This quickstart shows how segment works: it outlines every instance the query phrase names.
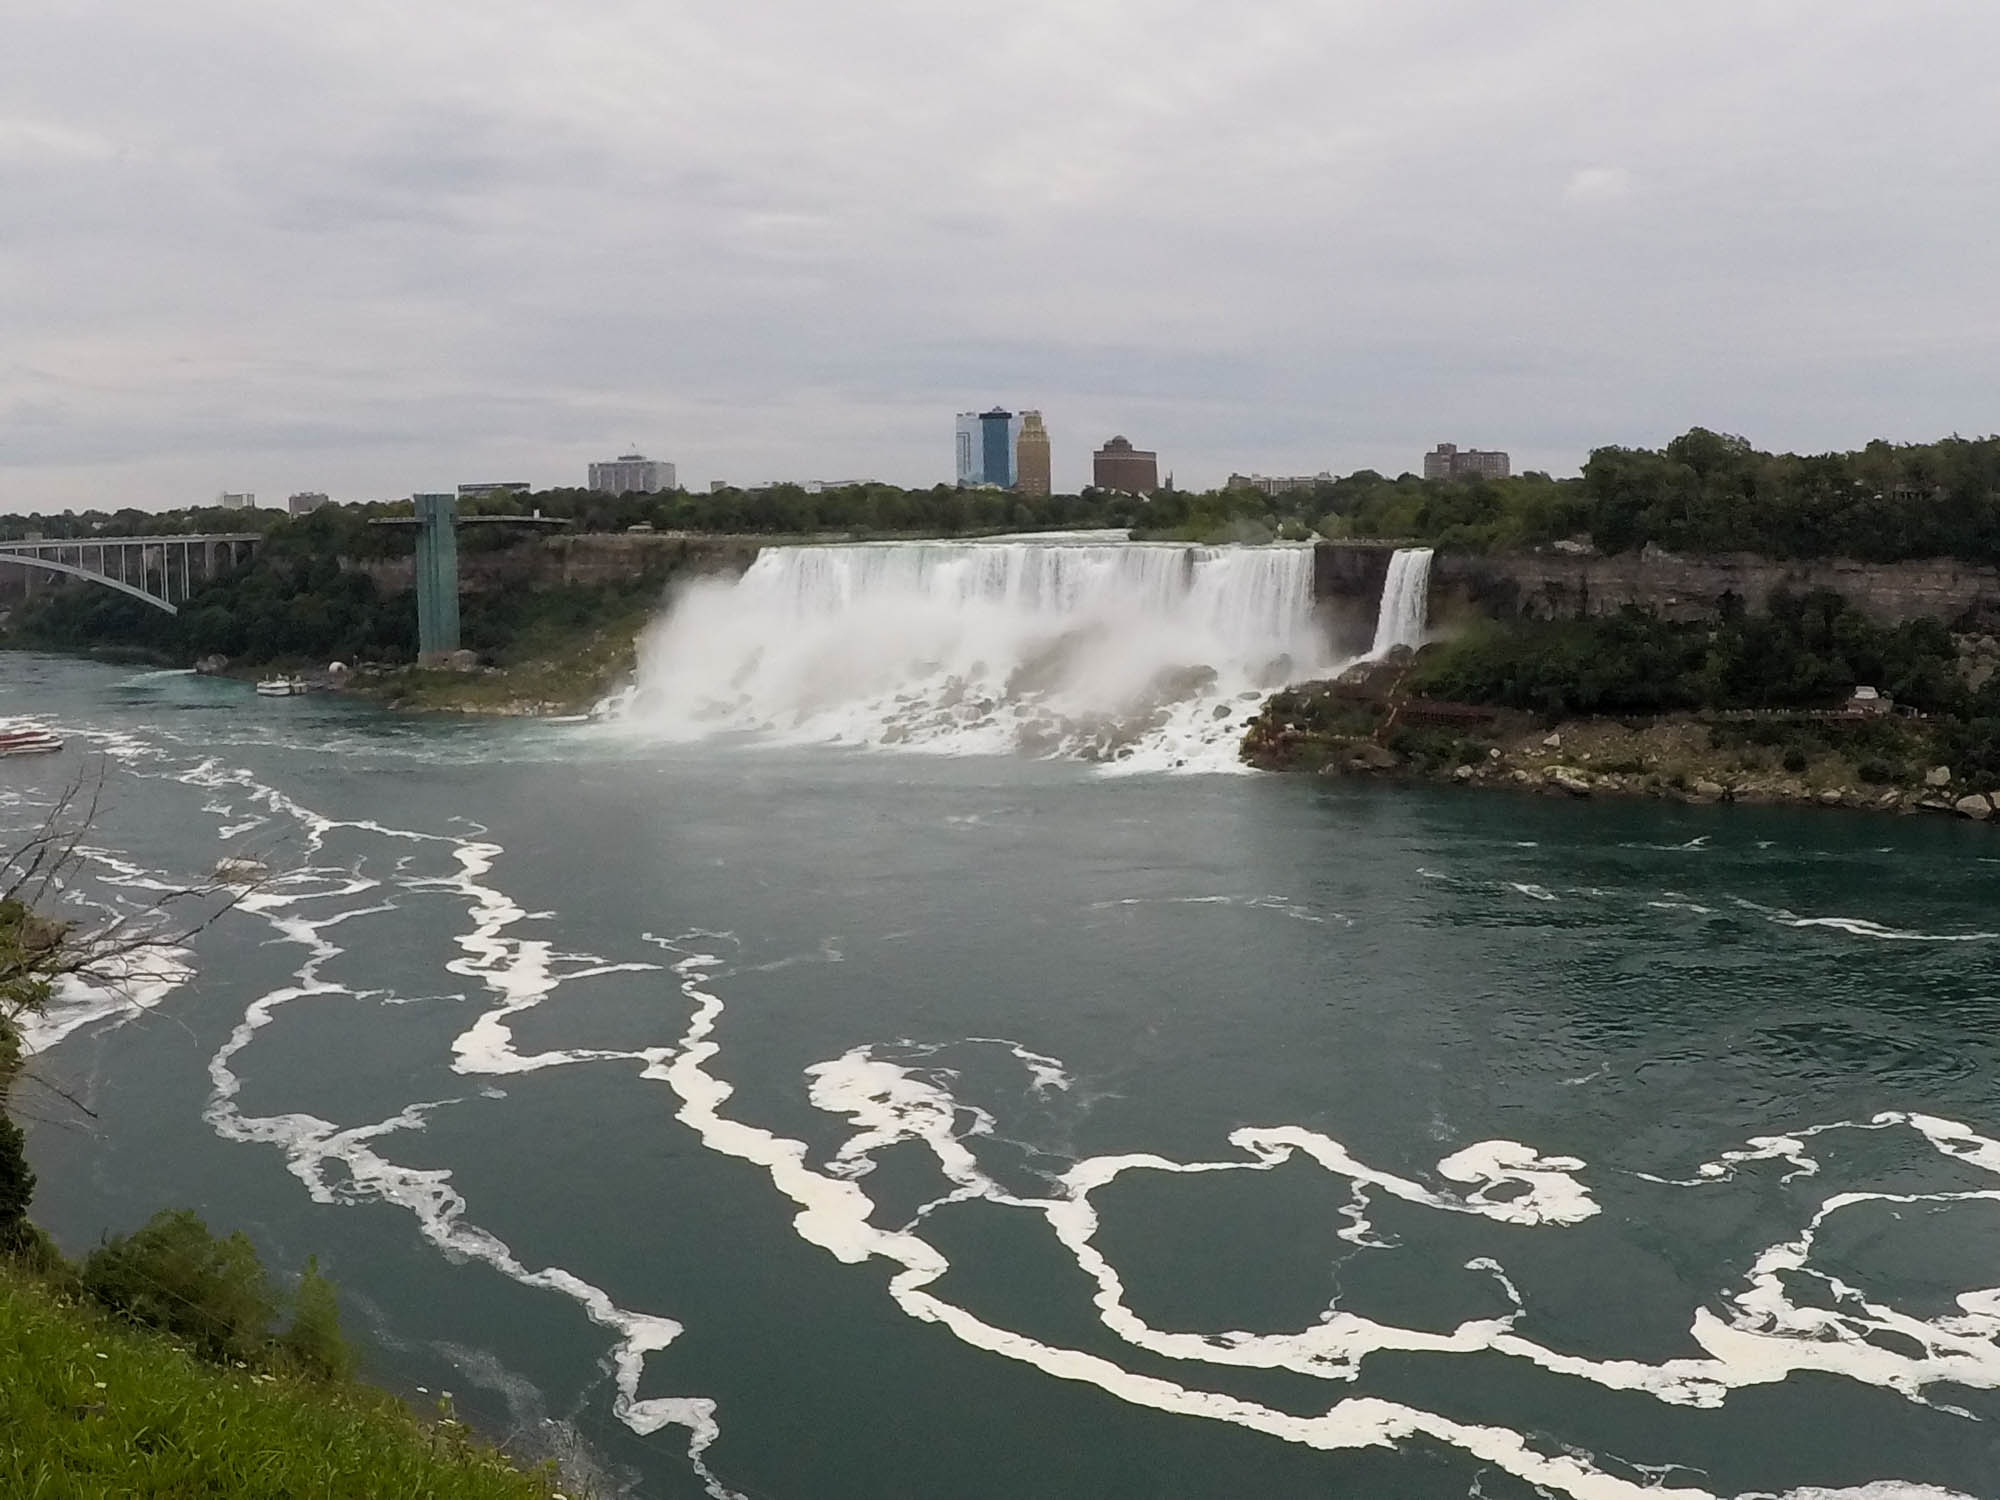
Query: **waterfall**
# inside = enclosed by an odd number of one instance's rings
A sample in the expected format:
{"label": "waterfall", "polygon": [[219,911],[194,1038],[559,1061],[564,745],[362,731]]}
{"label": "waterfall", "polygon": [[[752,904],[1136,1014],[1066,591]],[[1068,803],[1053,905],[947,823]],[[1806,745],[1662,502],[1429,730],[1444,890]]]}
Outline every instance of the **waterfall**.
{"label": "waterfall", "polygon": [[1056,755],[1158,769],[1233,766],[1244,723],[1270,690],[1335,667],[1313,611],[1311,548],[1303,546],[1227,547],[1040,539],[1032,541],[890,543],[767,548],[739,580],[706,580],[686,588],[641,640],[638,682],[616,714],[632,731],[681,741],[737,732],[801,742],[903,747],[941,752]]}
{"label": "waterfall", "polygon": [[1391,559],[1381,598],[1376,631],[1369,656],[1379,658],[1398,645],[1414,648],[1423,644],[1428,620],[1430,576],[1434,552],[1429,547],[1397,550]]}

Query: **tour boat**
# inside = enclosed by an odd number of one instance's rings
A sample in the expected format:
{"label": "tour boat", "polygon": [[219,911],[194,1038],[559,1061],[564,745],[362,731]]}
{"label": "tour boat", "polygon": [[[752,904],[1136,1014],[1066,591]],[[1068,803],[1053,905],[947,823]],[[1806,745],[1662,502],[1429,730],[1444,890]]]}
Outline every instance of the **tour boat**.
{"label": "tour boat", "polygon": [[8,728],[0,728],[0,757],[59,752],[64,746],[63,739],[44,727],[32,724]]}
{"label": "tour boat", "polygon": [[256,693],[265,696],[288,696],[305,693],[307,689],[305,682],[298,676],[279,676],[261,680],[256,685]]}

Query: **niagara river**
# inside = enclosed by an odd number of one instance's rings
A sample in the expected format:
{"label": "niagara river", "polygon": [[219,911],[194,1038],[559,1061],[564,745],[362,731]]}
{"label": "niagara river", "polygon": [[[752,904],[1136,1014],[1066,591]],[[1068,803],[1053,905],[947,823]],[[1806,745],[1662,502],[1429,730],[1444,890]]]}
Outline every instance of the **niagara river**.
{"label": "niagara river", "polygon": [[[79,774],[104,780],[77,899],[113,913],[202,880],[226,857],[269,867],[238,905],[115,991],[68,986],[30,1031],[36,1075],[85,1105],[33,1125],[37,1215],[70,1251],[184,1204],[288,1266],[319,1256],[372,1378],[422,1404],[444,1393],[482,1430],[561,1461],[597,1494],[790,1500],[1363,1496],[1928,1500],[2000,1497],[2000,860],[1985,828],[1793,810],[1592,803],[1222,771],[1259,693],[1339,661],[1312,632],[1298,556],[1075,549],[769,552],[744,580],[699,588],[645,643],[636,688],[601,722],[523,724],[395,717],[334,695],[261,700],[240,683],[17,654],[0,663],[0,712],[58,728],[67,750],[0,770],[8,830],[28,829]],[[1391,585],[1422,624],[1414,562]]]}

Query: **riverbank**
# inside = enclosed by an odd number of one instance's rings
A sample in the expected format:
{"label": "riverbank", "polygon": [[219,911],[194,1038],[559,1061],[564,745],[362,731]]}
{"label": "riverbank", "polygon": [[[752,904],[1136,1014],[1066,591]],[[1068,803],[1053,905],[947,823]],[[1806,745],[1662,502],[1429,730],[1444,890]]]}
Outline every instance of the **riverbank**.
{"label": "riverbank", "polygon": [[1971,783],[1953,767],[1945,726],[1920,718],[1784,713],[1542,718],[1531,714],[1398,695],[1374,673],[1351,680],[1310,684],[1274,694],[1246,731],[1242,758],[1260,769],[1417,780],[1570,796],[1643,797],[1692,803],[1734,802],[1953,815],[1985,822],[2000,808],[2000,789]]}
{"label": "riverbank", "polygon": [[550,717],[585,713],[633,676],[637,666],[637,640],[658,609],[650,600],[578,627],[550,626],[524,634],[490,663],[469,662],[464,668],[407,666],[365,667],[350,674],[339,686],[345,690],[396,711],[451,713],[513,717]]}
{"label": "riverbank", "polygon": [[446,1412],[422,1422],[390,1395],[352,1382],[331,1383],[203,1362],[167,1335],[135,1327],[21,1270],[0,1262],[0,1493],[78,1500],[115,1496],[424,1496],[439,1500],[552,1500],[559,1492],[554,1474],[527,1472],[475,1438]]}

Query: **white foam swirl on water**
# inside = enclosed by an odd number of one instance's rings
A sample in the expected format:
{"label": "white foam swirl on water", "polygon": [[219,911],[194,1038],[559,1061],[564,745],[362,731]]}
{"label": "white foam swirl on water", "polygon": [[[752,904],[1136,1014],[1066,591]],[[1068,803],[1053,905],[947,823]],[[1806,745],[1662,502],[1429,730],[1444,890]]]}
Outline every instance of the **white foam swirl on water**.
{"label": "white foam swirl on water", "polygon": [[[326,997],[371,998],[328,977],[341,925],[428,893],[462,903],[470,922],[449,971],[478,985],[490,1003],[452,1042],[452,1067],[463,1074],[495,1078],[584,1062],[630,1062],[677,1097],[676,1117],[710,1149],[758,1167],[797,1208],[796,1233],[841,1262],[887,1261],[894,1305],[975,1347],[1158,1411],[1218,1421],[1325,1451],[1432,1441],[1573,1500],[1631,1500],[1666,1493],[1708,1500],[1708,1491],[1609,1474],[1582,1452],[1544,1452],[1522,1434],[1364,1395],[1304,1415],[1126,1367],[1104,1354],[1054,1345],[992,1323],[935,1292],[950,1263],[919,1231],[939,1207],[973,1199],[1040,1216],[1089,1281],[1100,1323],[1125,1346],[1196,1369],[1266,1369],[1353,1383],[1372,1354],[1498,1354],[1564,1376],[1681,1405],[1717,1407],[1735,1390],[1816,1370],[1920,1399],[1937,1383],[2000,1389],[2000,1288],[1963,1292],[1953,1314],[1926,1321],[1874,1302],[1811,1264],[1816,1240],[1830,1218],[1862,1204],[2000,1202],[2000,1189],[1924,1195],[1847,1191],[1827,1196],[1800,1232],[1757,1254],[1737,1294],[1695,1313],[1691,1333],[1703,1356],[1659,1363],[1586,1359],[1546,1347],[1521,1332],[1526,1310],[1497,1260],[1468,1262],[1506,1290],[1510,1311],[1440,1333],[1396,1327],[1332,1308],[1311,1328],[1281,1333],[1190,1333],[1152,1327],[1127,1305],[1121,1276],[1098,1246],[1097,1194],[1128,1173],[1268,1172],[1289,1161],[1308,1161],[1346,1185],[1349,1242],[1372,1243],[1368,1204],[1384,1196],[1422,1210],[1559,1233],[1598,1214],[1584,1162],[1497,1140],[1444,1157],[1430,1183],[1372,1168],[1330,1137],[1295,1125],[1248,1127],[1228,1135],[1233,1157],[1185,1162],[1146,1152],[1084,1159],[1056,1175],[1040,1197],[1007,1192],[981,1167],[975,1143],[994,1133],[994,1115],[957,1100],[945,1076],[861,1047],[806,1070],[809,1102],[850,1127],[826,1165],[815,1168],[806,1145],[725,1113],[733,1089],[718,1073],[723,938],[699,934],[659,942],[691,1010],[685,1034],[672,1046],[518,1052],[510,1023],[570,982],[655,967],[570,953],[516,931],[533,918],[493,880],[503,849],[489,838],[444,836],[324,817],[249,775],[209,759],[176,774],[190,785],[232,792],[303,830],[307,862],[245,898],[244,911],[305,954],[290,982],[255,999],[211,1062],[210,1124],[227,1139],[274,1144],[317,1203],[393,1202],[412,1214],[423,1237],[446,1255],[479,1261],[524,1286],[564,1295],[613,1336],[614,1415],[636,1433],[683,1427],[692,1464],[713,1496],[730,1495],[705,1462],[720,1432],[714,1403],[700,1397],[640,1397],[646,1358],[680,1336],[676,1319],[627,1309],[563,1266],[531,1267],[475,1222],[448,1169],[408,1168],[387,1158],[388,1143],[459,1101],[419,1101],[376,1123],[344,1128],[306,1113],[248,1116],[239,1109],[242,1056],[288,1004]],[[1706,1190],[1766,1161],[1788,1166],[1787,1181],[1820,1172],[1812,1141],[1840,1130],[1908,1130],[1943,1157],[2000,1177],[2000,1143],[1937,1116],[1886,1113],[1859,1124],[1839,1122],[1756,1139],[1700,1168],[1680,1188]],[[881,1151],[907,1141],[930,1152],[948,1189],[902,1227],[881,1227],[864,1185]],[[328,839],[341,830],[386,839],[409,850],[388,882],[323,861]],[[1024,1067],[1038,1095],[1073,1087],[1059,1059],[993,1039]],[[1884,1482],[1850,1490],[1792,1490],[1787,1500],[1940,1496],[1946,1492]],[[1799,1304],[1786,1290],[1798,1278],[1824,1285],[1838,1310]],[[449,857],[448,873],[412,873],[410,855],[432,849]],[[1900,1334],[1915,1356],[1869,1341]]]}
{"label": "white foam swirl on water", "polygon": [[146,945],[106,958],[89,976],[67,975],[55,985],[45,1011],[23,1015],[17,1024],[26,1053],[42,1053],[84,1029],[127,1020],[155,1008],[194,974],[187,949],[169,945]]}
{"label": "white foam swirl on water", "polygon": [[[1362,1202],[1371,1190],[1437,1211],[1482,1215],[1507,1224],[1556,1227],[1583,1222],[1597,1212],[1574,1158],[1546,1158],[1520,1143],[1490,1142],[1444,1159],[1438,1176],[1476,1189],[1459,1196],[1369,1168],[1331,1139],[1296,1126],[1238,1130],[1229,1139],[1248,1159],[1184,1163],[1146,1154],[1086,1159],[1063,1174],[1053,1196],[1022,1199],[985,1175],[968,1141],[991,1133],[991,1117],[958,1101],[943,1083],[862,1048],[808,1070],[809,1098],[820,1109],[846,1117],[854,1129],[823,1172],[809,1166],[805,1145],[724,1115],[732,1089],[708,1070],[723,1004],[713,984],[723,959],[688,940],[666,942],[695,1015],[681,1050],[658,1074],[682,1100],[677,1113],[713,1149],[758,1165],[799,1208],[794,1227],[804,1240],[851,1264],[875,1257],[897,1265],[889,1293],[906,1315],[942,1325],[968,1344],[1031,1364],[1058,1378],[1086,1381],[1135,1404],[1220,1420],[1321,1449],[1371,1446],[1424,1437],[1456,1447],[1525,1481],[1582,1500],[1610,1500],[1660,1491],[1602,1471],[1577,1454],[1541,1454],[1510,1430],[1467,1424],[1374,1397],[1349,1399],[1320,1416],[1301,1416],[1130,1371],[1100,1355],[1053,1346],[994,1325],[928,1291],[949,1265],[915,1230],[936,1207],[969,1199],[1040,1213],[1097,1289],[1094,1300],[1104,1326],[1128,1344],[1156,1355],[1210,1366],[1275,1369],[1350,1382],[1375,1352],[1501,1353],[1567,1376],[1681,1405],[1716,1408],[1735,1390],[1809,1371],[1837,1375],[1919,1399],[1934,1384],[2000,1389],[2000,1290],[1966,1293],[1955,1316],[1926,1321],[1874,1303],[1809,1265],[1815,1238],[1827,1218],[1861,1203],[2000,1201],[2000,1190],[1935,1194],[1839,1193],[1826,1199],[1801,1234],[1759,1254],[1726,1316],[1698,1308],[1690,1332],[1707,1356],[1661,1362],[1595,1360],[1564,1354],[1519,1334],[1522,1305],[1496,1262],[1472,1261],[1506,1285],[1514,1311],[1438,1334],[1389,1326],[1334,1309],[1310,1330],[1277,1335],[1177,1333],[1150,1328],[1126,1306],[1118,1272],[1096,1248],[1092,1195],[1130,1170],[1184,1173],[1270,1169],[1298,1153],[1348,1180]],[[928,1148],[951,1189],[900,1229],[872,1224],[873,1205],[861,1188],[877,1152],[906,1140]],[[1884,1115],[1859,1126],[1835,1123],[1799,1135],[1908,1126],[1939,1153],[2000,1176],[2000,1144],[1955,1123],[1920,1115]],[[1761,1138],[1701,1170],[1687,1186],[1710,1186],[1755,1161],[1784,1160],[1799,1175],[1816,1170],[1800,1137]],[[1827,1283],[1842,1299],[1839,1315],[1793,1301],[1784,1286],[1793,1274]],[[1880,1333],[1900,1334],[1923,1354],[1903,1355],[1869,1341]],[[1925,1494],[1925,1490],[1886,1482],[1850,1492],[1856,1495]],[[1502,1183],[1525,1190],[1507,1198],[1491,1194]],[[1366,1220],[1357,1210],[1353,1233],[1366,1237]],[[1679,1486],[1671,1493],[1702,1498],[1708,1492]]]}
{"label": "white foam swirl on water", "polygon": [[[239,769],[225,769],[211,759],[177,777],[195,787],[232,786],[300,825],[310,861],[337,830],[359,831],[414,845],[443,845],[458,868],[454,875],[402,878],[395,892],[356,872],[305,864],[246,896],[241,907],[307,953],[292,982],[255,999],[209,1064],[212,1092],[204,1117],[223,1139],[277,1145],[315,1203],[390,1203],[411,1212],[423,1237],[447,1255],[480,1262],[524,1286],[565,1295],[617,1338],[611,1356],[615,1389],[613,1416],[640,1435],[677,1425],[688,1431],[690,1464],[716,1500],[740,1500],[711,1472],[703,1456],[719,1435],[713,1401],[697,1397],[640,1397],[646,1355],[667,1348],[683,1331],[677,1320],[622,1308],[605,1292],[561,1266],[529,1268],[497,1236],[467,1219],[468,1206],[446,1170],[408,1168],[385,1157],[376,1146],[399,1132],[422,1130],[429,1116],[460,1101],[440,1100],[414,1104],[381,1122],[347,1129],[305,1113],[247,1116],[236,1103],[243,1087],[237,1060],[286,1004],[323,997],[372,998],[326,977],[324,968],[344,952],[329,934],[357,917],[396,911],[400,894],[441,891],[464,900],[474,925],[458,942],[465,956],[446,965],[450,972],[479,981],[497,1000],[454,1044],[454,1068],[463,1073],[509,1075],[578,1062],[624,1060],[650,1066],[663,1061],[665,1049],[580,1050],[523,1056],[514,1050],[508,1019],[544,1001],[562,982],[653,967],[645,964],[614,964],[559,952],[549,943],[505,935],[529,914],[484,879],[501,853],[498,845],[322,816]],[[373,901],[314,916],[319,904],[372,896]]]}

